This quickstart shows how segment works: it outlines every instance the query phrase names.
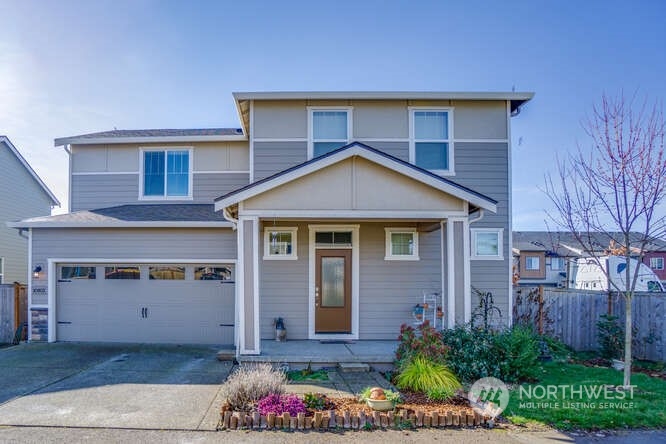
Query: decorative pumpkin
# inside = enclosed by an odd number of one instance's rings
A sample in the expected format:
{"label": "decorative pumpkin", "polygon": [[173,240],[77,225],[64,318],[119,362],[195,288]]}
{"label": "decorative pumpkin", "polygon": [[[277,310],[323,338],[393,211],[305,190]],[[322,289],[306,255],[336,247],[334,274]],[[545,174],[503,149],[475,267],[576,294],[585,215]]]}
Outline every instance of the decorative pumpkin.
{"label": "decorative pumpkin", "polygon": [[370,399],[375,400],[386,400],[386,396],[384,390],[379,387],[375,387],[370,390]]}

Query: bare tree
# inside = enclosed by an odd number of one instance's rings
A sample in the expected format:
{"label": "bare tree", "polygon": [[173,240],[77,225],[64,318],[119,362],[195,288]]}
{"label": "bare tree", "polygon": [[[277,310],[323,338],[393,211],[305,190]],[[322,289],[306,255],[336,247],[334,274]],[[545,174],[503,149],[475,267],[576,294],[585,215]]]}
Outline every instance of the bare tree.
{"label": "bare tree", "polygon": [[[616,97],[603,96],[600,104],[594,106],[592,115],[583,122],[583,127],[592,142],[590,147],[584,148],[579,144],[576,151],[558,164],[557,176],[546,176],[546,191],[557,211],[550,216],[556,224],[571,233],[584,252],[604,271],[615,290],[623,294],[626,302],[624,353],[624,387],[629,386],[631,381],[632,335],[632,299],[647,246],[656,238],[662,238],[666,232],[666,212],[664,208],[666,193],[666,161],[664,147],[665,122],[662,108],[658,103],[648,104],[646,100],[637,105],[634,97],[628,100],[621,94]],[[626,262],[624,288],[611,278],[603,261],[604,248],[599,248],[599,238],[611,241],[615,249],[622,252]],[[631,257],[638,257],[638,266],[631,267]]]}

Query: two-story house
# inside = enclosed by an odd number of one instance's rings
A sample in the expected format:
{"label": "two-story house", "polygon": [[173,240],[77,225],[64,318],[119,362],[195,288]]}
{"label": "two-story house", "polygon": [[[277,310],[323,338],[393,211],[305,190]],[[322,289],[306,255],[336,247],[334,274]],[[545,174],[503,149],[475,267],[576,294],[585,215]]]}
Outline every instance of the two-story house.
{"label": "two-story house", "polygon": [[529,93],[367,92],[262,92],[233,94],[242,125],[240,129],[114,131],[56,139],[70,153],[70,214],[25,220],[15,225],[30,230],[32,265],[44,265],[31,283],[31,338],[52,341],[124,341],[235,344],[239,354],[260,354],[262,340],[274,339],[274,318],[283,317],[291,340],[347,340],[395,339],[402,323],[413,322],[412,309],[427,292],[438,292],[444,327],[470,321],[473,304],[471,286],[493,293],[508,325],[511,317],[511,176],[510,121],[533,94]]}
{"label": "two-story house", "polygon": [[0,284],[9,284],[15,282],[28,283],[28,247],[27,234],[8,227],[6,223],[33,216],[50,215],[52,207],[60,205],[59,201],[28,163],[7,136],[0,136]]}

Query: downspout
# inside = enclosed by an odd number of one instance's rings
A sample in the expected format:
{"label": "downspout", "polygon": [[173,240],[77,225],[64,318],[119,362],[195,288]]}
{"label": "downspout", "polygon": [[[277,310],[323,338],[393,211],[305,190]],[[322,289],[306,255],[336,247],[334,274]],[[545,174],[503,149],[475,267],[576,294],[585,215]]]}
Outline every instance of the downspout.
{"label": "downspout", "polygon": [[483,209],[479,209],[478,216],[469,219],[468,222],[470,224],[480,221],[484,216],[484,211]]}
{"label": "downspout", "polygon": [[29,236],[24,234],[23,235],[24,231],[29,231],[25,228],[19,228],[18,231],[18,235],[23,238],[27,240],[29,240]]}

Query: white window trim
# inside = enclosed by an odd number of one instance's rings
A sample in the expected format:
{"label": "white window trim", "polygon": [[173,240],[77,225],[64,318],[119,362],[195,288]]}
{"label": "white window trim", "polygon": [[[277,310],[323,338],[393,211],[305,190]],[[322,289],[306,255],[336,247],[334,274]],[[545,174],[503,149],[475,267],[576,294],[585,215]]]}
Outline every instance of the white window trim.
{"label": "white window trim", "polygon": [[[343,145],[349,144],[353,133],[353,106],[307,106],[308,117],[307,124],[308,125],[307,150],[307,161],[313,158],[314,145],[313,128],[313,114],[317,111],[346,111],[347,115],[347,138]],[[338,142],[343,139],[321,139],[317,142]]]}
{"label": "white window trim", "polygon": [[[471,233],[471,245],[470,260],[504,260],[503,249],[503,238],[504,228],[474,228],[470,229]],[[476,255],[476,237],[478,233],[490,233],[497,234],[498,240],[498,256],[482,255]]]}
{"label": "white window trim", "polygon": [[[4,257],[0,257],[0,284],[3,284],[4,282],[4,275],[5,259]],[[32,274],[29,275],[32,276]]]}
{"label": "white window trim", "polygon": [[[665,262],[663,257],[651,257],[650,260],[650,267],[654,270],[663,270],[664,268],[664,262]],[[657,267],[659,262],[661,262],[661,267]],[[654,261],[654,265],[656,266],[653,266],[653,260]]]}
{"label": "white window trim", "polygon": [[422,106],[408,106],[409,122],[409,162],[415,165],[415,147],[416,141],[415,137],[414,114],[417,111],[447,111],[448,139],[419,139],[418,142],[429,142],[448,143],[448,169],[444,170],[429,170],[433,173],[442,176],[450,176],[455,175],[454,138],[453,117],[454,107]]}
{"label": "white window trim", "polygon": [[[193,200],[193,164],[194,160],[193,151],[193,147],[183,146],[169,146],[167,147],[140,147],[139,152],[140,159],[139,160],[140,165],[139,176],[139,200],[144,201],[185,200]],[[188,196],[167,196],[167,184],[166,163],[165,166],[165,196],[144,196],[144,152],[157,152],[163,150],[166,154],[170,151],[188,151],[189,160],[188,161]],[[165,163],[167,158],[165,154]]]}
{"label": "white window trim", "polygon": [[[297,251],[297,227],[287,227],[277,226],[275,227],[264,227],[264,251],[263,260],[298,260]],[[271,255],[269,246],[270,242],[270,232],[281,232],[290,233],[292,237],[292,250],[291,254],[281,255]]]}
{"label": "white window trim", "polygon": [[[537,271],[541,270],[541,258],[540,256],[530,255],[526,255],[525,258],[525,271]],[[528,265],[528,259],[533,259],[531,258],[536,259],[537,263],[537,268],[530,268]]]}
{"label": "white window trim", "polygon": [[[564,257],[558,256],[553,256],[555,257],[551,257],[551,270],[554,271],[564,271],[566,267],[566,261]],[[557,268],[553,268],[552,263],[552,262],[554,259],[562,262],[562,267]]]}
{"label": "white window trim", "polygon": [[[418,233],[415,227],[385,227],[385,256],[384,260],[389,261],[416,261],[420,260],[419,256],[418,239]],[[395,233],[399,233],[412,234],[414,246],[413,249],[413,254],[409,255],[396,255],[392,253],[391,235]]]}

